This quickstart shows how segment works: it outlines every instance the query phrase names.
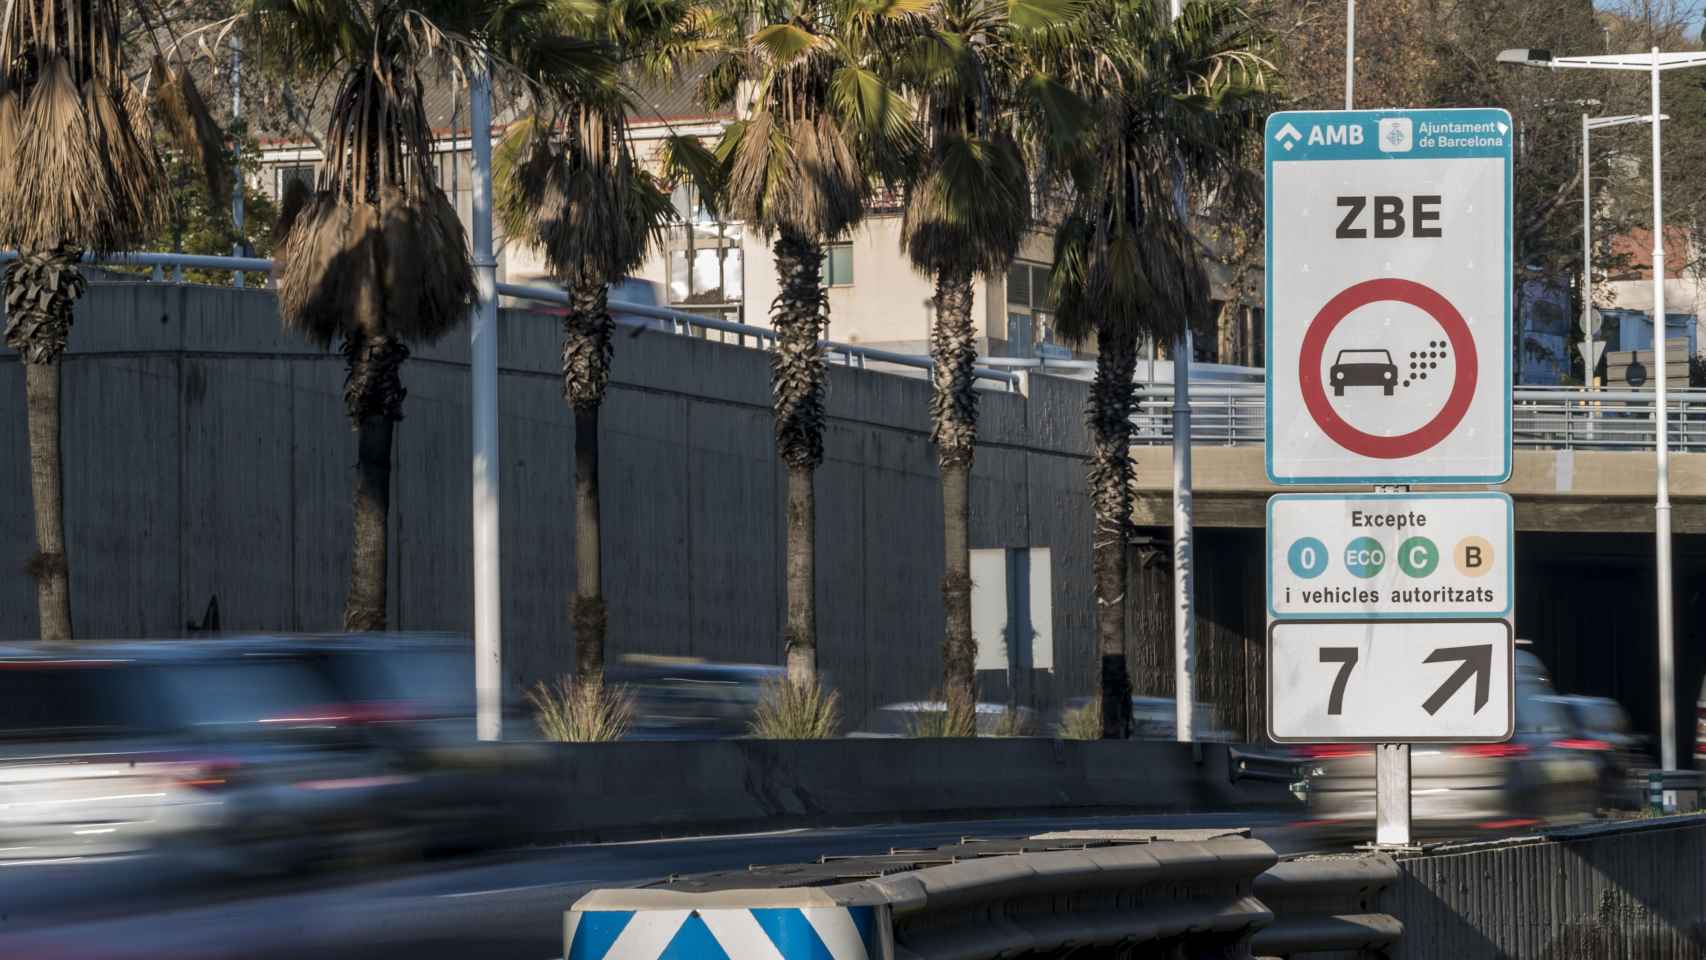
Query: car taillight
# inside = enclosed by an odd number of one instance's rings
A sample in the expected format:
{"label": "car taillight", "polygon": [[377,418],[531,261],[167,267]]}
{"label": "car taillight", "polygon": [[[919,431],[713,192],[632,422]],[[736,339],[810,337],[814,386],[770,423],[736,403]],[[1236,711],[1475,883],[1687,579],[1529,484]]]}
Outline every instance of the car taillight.
{"label": "car taillight", "polygon": [[1611,744],[1602,740],[1587,738],[1567,738],[1552,742],[1552,746],[1564,749],[1588,751],[1609,751],[1613,749]]}
{"label": "car taillight", "polygon": [[173,783],[179,786],[205,790],[216,790],[226,786],[241,764],[237,760],[220,757],[193,757],[173,761],[165,765],[166,772]]}
{"label": "car taillight", "polygon": [[262,718],[259,723],[273,725],[306,726],[336,726],[408,721],[421,718],[421,713],[405,701],[356,701],[345,703],[319,704],[285,715]]}
{"label": "car taillight", "polygon": [[1337,759],[1372,756],[1373,750],[1366,746],[1354,744],[1318,744],[1297,747],[1292,750],[1294,756],[1309,759]]}
{"label": "car taillight", "polygon": [[1495,743],[1493,744],[1474,744],[1458,746],[1451,749],[1454,754],[1478,758],[1506,758],[1526,755],[1530,751],[1526,745],[1515,743]]}

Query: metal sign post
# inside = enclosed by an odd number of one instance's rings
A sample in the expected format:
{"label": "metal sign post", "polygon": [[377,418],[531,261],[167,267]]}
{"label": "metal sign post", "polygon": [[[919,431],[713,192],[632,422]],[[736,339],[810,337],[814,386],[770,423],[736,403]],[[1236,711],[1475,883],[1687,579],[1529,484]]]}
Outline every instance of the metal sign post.
{"label": "metal sign post", "polygon": [[1410,742],[1498,742],[1514,733],[1513,545],[1511,500],[1499,493],[1424,494],[1408,492],[1410,483],[1503,484],[1511,470],[1511,295],[1512,125],[1502,109],[1292,112],[1271,115],[1266,130],[1267,317],[1267,473],[1275,484],[1378,485],[1376,493],[1277,495],[1268,504],[1268,727],[1277,742],[1346,742],[1375,744],[1376,845],[1405,846],[1411,842]]}

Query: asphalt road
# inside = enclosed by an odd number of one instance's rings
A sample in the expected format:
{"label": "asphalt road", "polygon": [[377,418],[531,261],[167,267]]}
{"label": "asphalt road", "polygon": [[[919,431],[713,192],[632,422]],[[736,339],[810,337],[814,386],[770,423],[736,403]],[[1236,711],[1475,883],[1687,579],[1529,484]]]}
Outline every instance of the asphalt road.
{"label": "asphalt road", "polygon": [[0,866],[0,956],[44,960],[203,960],[408,957],[412,960],[477,957],[543,960],[560,956],[562,911],[592,888],[634,885],[679,874],[744,868],[748,865],[813,861],[820,856],[882,853],[891,847],[933,846],[967,837],[1019,837],[1059,829],[1247,827],[1282,853],[1333,847],[1336,840],[1290,822],[1290,815],[1237,813],[1177,816],[1058,817],[884,825],[610,844],[580,844],[534,849],[481,860],[440,862],[412,868],[321,875],[280,884],[238,886],[183,865],[148,856]]}

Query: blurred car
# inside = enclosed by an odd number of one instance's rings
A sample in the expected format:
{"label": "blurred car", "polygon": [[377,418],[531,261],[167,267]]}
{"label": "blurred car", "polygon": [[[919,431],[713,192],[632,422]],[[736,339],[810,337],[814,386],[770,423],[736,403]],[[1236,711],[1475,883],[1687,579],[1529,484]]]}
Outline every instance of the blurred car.
{"label": "blurred car", "polygon": [[145,848],[164,836],[196,829],[210,818],[214,801],[204,788],[215,764],[197,764],[175,744],[159,738],[160,720],[125,658],[70,649],[8,648],[0,651],[0,860],[15,861],[127,852]]}
{"label": "blurred car", "polygon": [[1645,771],[1656,766],[1648,750],[1647,738],[1634,732],[1628,715],[1617,701],[1608,698],[1577,695],[1557,697],[1569,713],[1574,726],[1572,736],[1557,743],[1564,748],[1582,751],[1596,760],[1600,767],[1602,806],[1618,809],[1640,809],[1645,801]]}
{"label": "blurred car", "polygon": [[[1412,816],[1418,832],[1452,831],[1460,828],[1505,829],[1592,816],[1598,809],[1600,776],[1599,762],[1561,742],[1571,739],[1575,723],[1552,689],[1543,665],[1529,651],[1517,650],[1515,734],[1507,742],[1479,744],[1413,744],[1411,751]],[[1375,812],[1373,747],[1362,744],[1324,744],[1296,748],[1293,753],[1303,760],[1299,789],[1313,819],[1343,822],[1372,822]]]}
{"label": "blurred car", "polygon": [[656,740],[724,739],[748,736],[765,684],[785,677],[785,669],[769,665],[718,663],[697,659],[630,655],[606,670],[606,682],[624,688],[633,699],[634,713],[629,739]]}
{"label": "blurred car", "polygon": [[[936,735],[948,710],[945,701],[914,701],[885,704],[875,708],[849,737],[858,738],[899,738]],[[975,705],[975,734],[980,737],[1036,736],[1040,728],[1038,713],[1030,707],[1015,707],[1000,703],[980,702]]]}
{"label": "blurred car", "polygon": [[[1133,715],[1133,738],[1148,740],[1177,740],[1176,702],[1173,698],[1135,695],[1131,698]],[[1232,742],[1238,739],[1232,732],[1216,725],[1216,708],[1214,704],[1198,702],[1194,706],[1194,737],[1195,741]],[[1066,736],[1065,728],[1071,715],[1078,713],[1098,701],[1089,697],[1076,697],[1063,703],[1051,726],[1056,736]]]}
{"label": "blurred car", "polygon": [[378,791],[394,781],[383,756],[348,730],[349,721],[310,672],[286,660],[234,656],[226,649],[191,643],[158,642],[6,651],[0,661],[0,856],[11,858],[119,852],[167,845],[176,852],[200,855],[216,851],[227,864],[287,869],[327,853],[322,842],[384,810]]}

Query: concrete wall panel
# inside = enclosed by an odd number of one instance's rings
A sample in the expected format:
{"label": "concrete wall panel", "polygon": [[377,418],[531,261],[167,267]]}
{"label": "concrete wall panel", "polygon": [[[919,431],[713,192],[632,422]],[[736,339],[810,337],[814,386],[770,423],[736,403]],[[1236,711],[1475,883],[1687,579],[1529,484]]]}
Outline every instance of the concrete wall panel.
{"label": "concrete wall panel", "polygon": [[[339,628],[347,580],[355,438],[343,405],[343,359],[280,329],[273,293],[159,284],[97,284],[82,302],[66,367],[67,495],[76,625],[81,636],[177,636],[218,594],[225,628],[318,631]],[[775,663],[781,660],[784,471],[774,450],[767,354],[654,331],[617,337],[613,380],[602,423],[606,590],[611,609],[610,656],[639,652]],[[942,536],[936,452],[928,441],[930,384],[922,378],[837,368],[830,370],[827,458],[817,476],[820,656],[854,724],[875,704],[926,695],[940,686]],[[559,674],[572,666],[573,423],[559,385],[560,329],[554,316],[505,311],[499,324],[505,668],[514,686]],[[973,477],[973,546],[1049,546],[1053,557],[1055,658],[1063,678],[1032,684],[1041,700],[1088,691],[1093,675],[1088,502],[1083,490],[1082,383],[1037,377],[1027,395],[985,392],[984,435]],[[390,612],[397,628],[466,631],[471,623],[469,418],[466,333],[415,350],[402,375],[408,393],[394,451]],[[0,424],[0,556],[17,571],[0,577],[0,637],[35,635],[34,587],[21,572],[34,542],[21,401]],[[0,361],[0,390],[21,399],[21,370]]]}

